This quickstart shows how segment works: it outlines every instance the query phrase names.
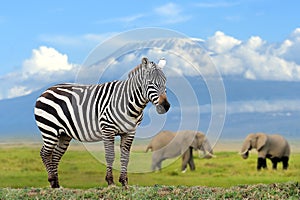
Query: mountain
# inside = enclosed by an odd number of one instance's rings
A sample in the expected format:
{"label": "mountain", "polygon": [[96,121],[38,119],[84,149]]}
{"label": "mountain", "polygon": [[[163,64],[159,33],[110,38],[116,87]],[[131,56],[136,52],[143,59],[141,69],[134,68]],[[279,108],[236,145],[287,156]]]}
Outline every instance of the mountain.
{"label": "mountain", "polygon": [[15,98],[9,99],[0,100],[0,128],[1,126],[0,136],[2,139],[10,138],[19,139],[24,137],[27,138],[32,138],[36,137],[38,130],[34,121],[33,109],[35,104],[35,101],[40,94],[41,94],[41,90],[32,93],[28,95]]}
{"label": "mountain", "polygon": [[[264,81],[259,83],[255,81],[243,80],[228,80],[224,79],[224,85],[226,90],[227,104],[227,113],[225,119],[225,123],[221,133],[221,138],[230,139],[242,139],[250,132],[262,131],[273,133],[281,133],[290,138],[299,138],[300,124],[299,125],[300,114],[299,110],[273,110],[259,112],[258,110],[250,111],[245,110],[234,112],[228,112],[229,108],[238,110],[239,104],[235,105],[235,102],[264,101],[284,100],[299,100],[296,91],[300,91],[300,85],[293,82],[272,82]],[[181,105],[176,95],[169,90],[168,97],[171,104],[171,108],[167,115],[161,116],[154,112],[154,107],[150,103],[145,110],[145,114],[144,119],[137,133],[137,138],[147,138],[152,136],[158,131],[158,128],[175,130],[182,128],[186,129],[195,126],[195,119],[200,120],[199,129],[205,131],[209,127],[211,120],[210,101],[211,103],[209,92],[206,87],[204,82],[200,82],[199,78],[189,77],[190,84],[191,82],[194,88],[198,88],[196,95],[199,100],[200,112],[200,116],[196,116],[194,112],[189,110],[184,116],[188,119],[182,119],[183,113],[186,108]],[[1,140],[7,139],[40,138],[39,130],[37,128],[34,119],[33,110],[35,101],[45,88],[28,95],[11,99],[0,100],[0,134]],[[183,120],[186,124],[181,124]],[[205,109],[208,105],[209,109]]]}

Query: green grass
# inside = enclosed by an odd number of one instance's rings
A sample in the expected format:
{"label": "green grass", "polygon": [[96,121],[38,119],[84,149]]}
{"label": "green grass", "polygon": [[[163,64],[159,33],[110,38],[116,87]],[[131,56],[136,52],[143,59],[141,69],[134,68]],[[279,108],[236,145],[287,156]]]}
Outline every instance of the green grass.
{"label": "green grass", "polygon": [[[191,171],[188,169],[186,173],[181,173],[180,169],[181,163],[180,159],[162,169],[162,172],[138,173],[129,173],[129,185],[142,186],[152,186],[156,185],[175,186],[204,186],[228,188],[234,186],[248,184],[258,184],[285,183],[291,181],[296,182],[300,180],[300,153],[295,153],[291,155],[289,168],[286,172],[281,169],[281,162],[278,166],[278,171],[271,170],[271,163],[268,161],[269,170],[256,171],[256,163],[257,155],[252,154],[249,159],[244,160],[235,152],[216,152],[216,158],[210,159],[200,159],[195,157],[196,171]],[[30,187],[40,188],[48,187],[47,175],[39,155],[39,147],[35,146],[17,147],[0,147],[0,188],[32,188]],[[82,148],[70,148],[61,160],[59,168],[59,173],[60,185],[66,188],[73,188],[82,189],[102,187],[106,187],[107,185],[104,179],[105,175],[105,166],[91,155],[90,153]],[[134,154],[130,161],[130,165],[137,165],[149,169],[150,165],[144,165],[142,160],[135,159]],[[119,175],[119,171],[115,170],[114,173],[115,182],[117,182]],[[152,153],[147,153],[150,159]],[[116,163],[120,161],[116,159]]]}
{"label": "green grass", "polygon": [[0,199],[69,199],[135,199],[208,199],[274,199],[293,199],[298,200],[300,196],[300,188],[298,183],[290,182],[289,183],[273,184],[265,185],[267,184],[260,184],[253,186],[237,186],[229,188],[195,186],[191,187],[181,186],[164,186],[158,185],[151,187],[135,186],[131,186],[127,189],[123,189],[122,187],[101,187],[88,189],[84,190],[80,189],[55,189],[55,190],[48,188],[24,188],[20,189],[0,188]]}

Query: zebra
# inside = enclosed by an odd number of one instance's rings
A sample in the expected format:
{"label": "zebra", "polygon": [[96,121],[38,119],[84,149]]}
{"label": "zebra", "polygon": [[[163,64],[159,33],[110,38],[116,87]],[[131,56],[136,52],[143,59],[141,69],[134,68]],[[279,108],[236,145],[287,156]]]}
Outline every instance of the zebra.
{"label": "zebra", "polygon": [[158,64],[157,64],[143,57],[141,63],[128,74],[128,79],[121,81],[115,81],[92,85],[68,84],[61,84],[50,87],[41,94],[36,101],[34,112],[36,122],[42,136],[43,144],[40,153],[42,160],[48,174],[48,181],[52,188],[59,188],[58,173],[58,165],[61,158],[66,151],[72,138],[82,142],[90,142],[103,141],[105,150],[106,170],[106,175],[105,179],[108,185],[115,185],[112,170],[115,157],[114,144],[115,136],[121,136],[120,148],[121,156],[120,161],[121,165],[119,181],[123,186],[127,187],[128,183],[127,170],[131,145],[135,135],[137,126],[140,124],[143,118],[143,110],[149,101],[156,106],[157,114],[164,114],[169,110],[170,104],[167,99],[166,92],[166,77],[162,70],[166,62],[162,58]]}

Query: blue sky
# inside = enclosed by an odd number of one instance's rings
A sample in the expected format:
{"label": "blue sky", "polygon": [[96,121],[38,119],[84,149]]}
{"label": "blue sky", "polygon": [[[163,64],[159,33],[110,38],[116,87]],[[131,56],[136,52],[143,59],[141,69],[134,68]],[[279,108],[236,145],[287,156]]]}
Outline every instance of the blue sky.
{"label": "blue sky", "polygon": [[[46,2],[36,1],[17,1],[11,0],[1,4],[0,11],[0,25],[1,29],[0,48],[0,83],[1,87],[0,94],[0,99],[9,98],[30,93],[34,90],[27,83],[44,73],[39,71],[46,69],[45,74],[60,71],[67,71],[82,63],[88,54],[96,45],[114,35],[119,33],[137,28],[150,27],[157,27],[170,29],[178,31],[191,37],[204,39],[206,47],[217,55],[213,58],[216,65],[223,63],[219,70],[225,75],[235,75],[239,74],[249,79],[300,81],[300,60],[297,53],[300,48],[300,1],[259,0],[205,1],[110,1],[103,2],[95,1],[50,1]],[[251,70],[244,69],[239,66],[247,66]],[[286,77],[278,79],[285,73]],[[270,64],[273,68],[274,63],[274,69],[270,69]],[[49,78],[49,82],[55,80]],[[260,69],[264,65],[268,66]]]}

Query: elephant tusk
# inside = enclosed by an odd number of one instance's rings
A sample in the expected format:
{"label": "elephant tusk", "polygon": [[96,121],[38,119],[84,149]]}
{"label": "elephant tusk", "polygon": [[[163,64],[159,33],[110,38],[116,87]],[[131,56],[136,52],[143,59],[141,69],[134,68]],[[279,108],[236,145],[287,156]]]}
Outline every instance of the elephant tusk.
{"label": "elephant tusk", "polygon": [[207,152],[208,155],[214,158],[217,156],[213,154],[212,154],[209,152]]}
{"label": "elephant tusk", "polygon": [[243,155],[249,151],[247,150],[243,152],[238,152],[239,155]]}
{"label": "elephant tusk", "polygon": [[[213,158],[216,158],[217,156],[213,154],[209,153],[211,152],[205,151],[205,155],[207,155]],[[205,157],[205,156],[204,155],[204,157]]]}

